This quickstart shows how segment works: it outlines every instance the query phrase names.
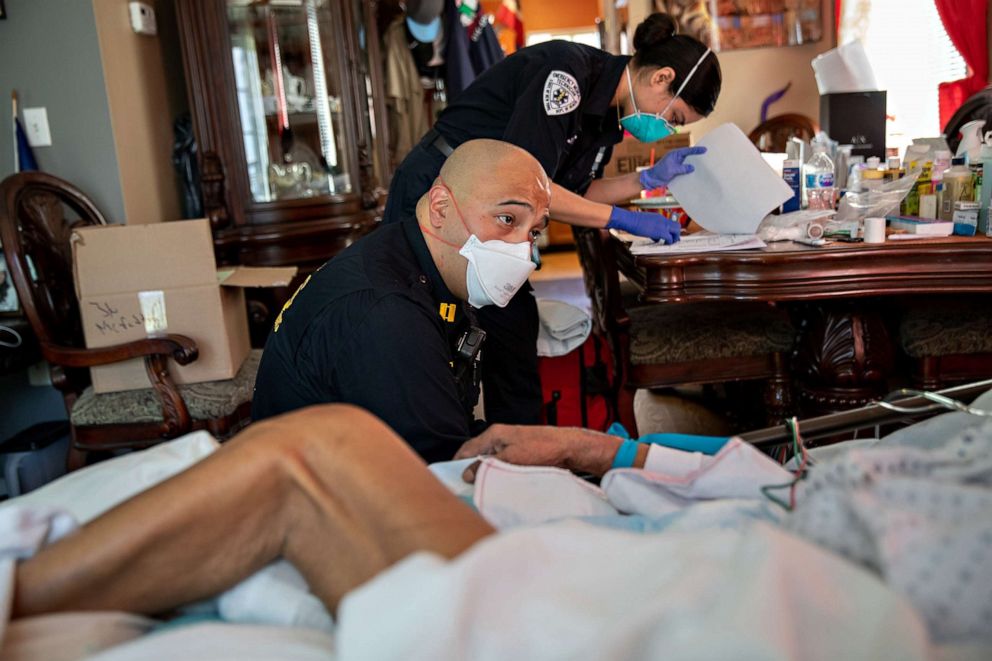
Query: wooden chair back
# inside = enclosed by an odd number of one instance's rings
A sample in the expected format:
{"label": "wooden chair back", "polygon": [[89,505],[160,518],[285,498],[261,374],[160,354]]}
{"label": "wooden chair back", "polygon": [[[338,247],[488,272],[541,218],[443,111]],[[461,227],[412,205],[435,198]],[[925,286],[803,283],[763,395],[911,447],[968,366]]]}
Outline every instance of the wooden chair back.
{"label": "wooden chair back", "polygon": [[74,229],[84,226],[106,224],[105,218],[90,200],[74,186],[49,174],[30,172],[16,174],[0,182],[0,241],[19,300],[45,355],[45,348],[55,345],[83,349],[84,343],[78,303],[75,292],[70,238]]}
{"label": "wooden chair back", "polygon": [[798,137],[809,142],[819,130],[818,124],[808,117],[798,114],[782,114],[768,119],[760,124],[751,131],[748,136],[752,143],[762,152],[782,153],[786,151],[786,146],[790,137]]}
{"label": "wooden chair back", "polygon": [[578,227],[572,227],[578,254],[582,268],[586,291],[592,302],[593,323],[597,331],[613,341],[613,335],[629,327],[629,318],[625,309],[620,287],[619,272],[611,237],[608,230]]}

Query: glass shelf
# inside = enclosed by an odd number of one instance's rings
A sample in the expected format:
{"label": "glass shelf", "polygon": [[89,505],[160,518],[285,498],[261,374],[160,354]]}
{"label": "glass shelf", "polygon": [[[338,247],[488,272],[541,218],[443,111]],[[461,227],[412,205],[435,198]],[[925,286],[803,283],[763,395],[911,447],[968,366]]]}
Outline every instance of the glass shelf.
{"label": "glass shelf", "polygon": [[331,12],[327,0],[227,0],[227,13],[240,119],[251,194],[256,203],[352,193],[352,182],[345,155],[351,147],[346,145],[342,118],[341,83],[335,49],[325,45],[331,34]]}

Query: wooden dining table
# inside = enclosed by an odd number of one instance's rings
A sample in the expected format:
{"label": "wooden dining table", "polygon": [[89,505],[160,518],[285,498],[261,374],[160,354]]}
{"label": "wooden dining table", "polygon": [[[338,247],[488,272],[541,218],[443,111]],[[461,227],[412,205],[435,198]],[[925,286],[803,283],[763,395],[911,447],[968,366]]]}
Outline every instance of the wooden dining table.
{"label": "wooden dining table", "polygon": [[633,255],[629,244],[615,237],[619,268],[640,290],[639,302],[646,304],[683,304],[720,301],[760,301],[789,307],[800,333],[793,356],[793,374],[799,386],[800,404],[804,413],[840,410],[863,405],[877,398],[901,378],[897,368],[901,358],[895,338],[894,317],[908,305],[924,305],[948,296],[992,295],[992,237],[950,237],[891,239],[881,244],[832,242],[819,247],[788,241],[770,243],[763,249],[718,252]]}

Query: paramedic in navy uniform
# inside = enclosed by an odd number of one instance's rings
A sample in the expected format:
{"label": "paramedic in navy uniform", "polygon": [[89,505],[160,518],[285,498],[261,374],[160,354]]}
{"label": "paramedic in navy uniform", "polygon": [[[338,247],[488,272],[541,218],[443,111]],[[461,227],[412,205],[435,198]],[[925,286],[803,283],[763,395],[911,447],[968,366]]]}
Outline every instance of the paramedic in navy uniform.
{"label": "paramedic in navy uniform", "polygon": [[[638,213],[615,206],[639,196],[642,189],[664,186],[674,177],[693,171],[684,157],[705,151],[701,148],[674,150],[646,171],[602,179],[602,169],[626,130],[642,142],[654,142],[674,133],[675,127],[696,121],[712,112],[722,85],[718,58],[696,38],[676,34],[677,25],[669,15],[655,13],[646,18],[635,30],[633,57],[612,55],[599,49],[571,42],[553,41],[524,48],[492,67],[449,103],[434,126],[404,159],[393,176],[385,209],[385,223],[413,217],[417,201],[433,184],[447,155],[460,144],[475,138],[499,139],[520,146],[536,157],[552,181],[551,218],[577,226],[614,228],[672,243],[679,239],[679,224],[654,213]],[[481,364],[486,418],[490,423],[533,424],[540,422],[542,400],[537,366],[536,343],[539,322],[535,300],[528,285],[503,308],[489,306],[478,310],[478,319],[487,336]]]}

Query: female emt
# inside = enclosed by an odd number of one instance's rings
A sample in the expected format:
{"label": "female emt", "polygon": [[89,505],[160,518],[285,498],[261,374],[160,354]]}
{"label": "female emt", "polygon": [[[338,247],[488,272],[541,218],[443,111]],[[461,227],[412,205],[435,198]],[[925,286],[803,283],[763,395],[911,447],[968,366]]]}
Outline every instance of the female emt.
{"label": "female emt", "polygon": [[[671,151],[650,169],[611,178],[602,178],[602,170],[626,130],[642,142],[653,142],[671,135],[677,126],[691,123],[712,113],[721,87],[721,71],[716,55],[695,38],[677,34],[677,23],[667,14],[656,13],[647,17],[634,31],[634,57],[614,55],[579,43],[552,41],[524,48],[487,70],[449,104],[431,129],[404,159],[393,176],[386,204],[384,222],[413,218],[417,201],[432,186],[447,156],[457,146],[473,138],[501,139],[526,149],[538,159],[553,182],[550,211],[552,219],[583,227],[615,228],[670,243],[679,240],[679,225],[657,214],[632,212],[615,205],[639,196],[641,189],[662,187],[677,176],[693,171],[692,165],[682,163],[688,155],[703,153],[704,147]],[[475,311],[486,335],[482,371],[487,421],[530,425],[540,421],[542,400],[537,366],[536,343],[539,323],[536,302],[527,286],[504,307],[488,305]],[[492,220],[512,232],[515,224],[511,207],[494,210]]]}

